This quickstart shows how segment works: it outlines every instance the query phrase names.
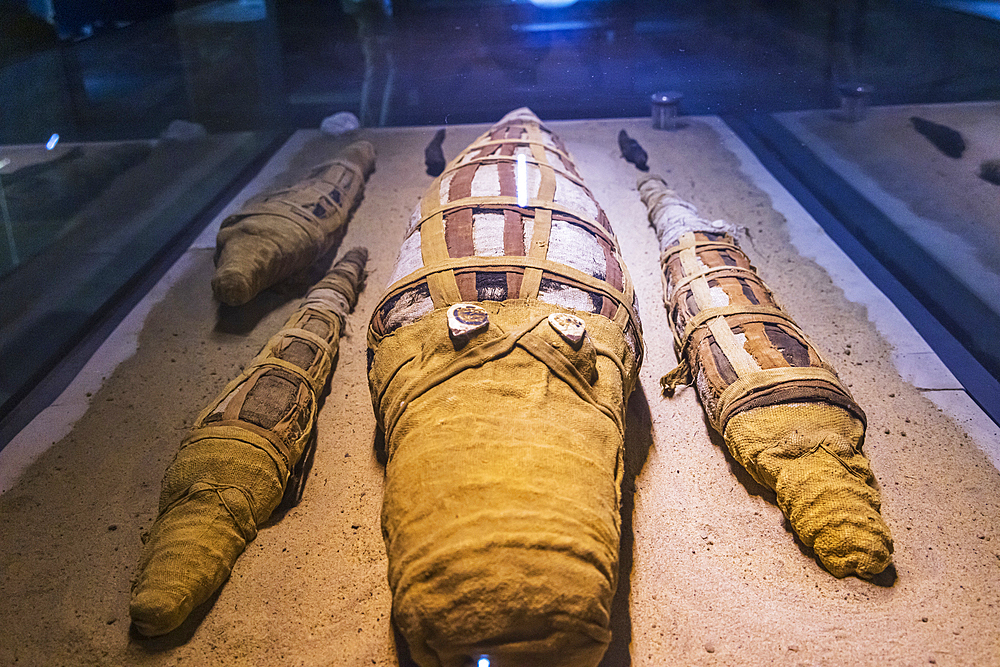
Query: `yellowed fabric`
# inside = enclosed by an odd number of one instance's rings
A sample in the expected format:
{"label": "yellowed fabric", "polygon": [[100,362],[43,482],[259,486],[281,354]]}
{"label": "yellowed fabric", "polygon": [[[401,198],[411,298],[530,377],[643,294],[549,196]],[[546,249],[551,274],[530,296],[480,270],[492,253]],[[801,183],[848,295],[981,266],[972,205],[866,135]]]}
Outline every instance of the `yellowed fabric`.
{"label": "yellowed fabric", "polygon": [[776,492],[779,505],[802,542],[812,548],[824,566],[837,577],[855,574],[866,579],[882,572],[890,564],[893,545],[889,529],[879,513],[881,501],[868,461],[859,451],[865,428],[862,423],[843,408],[819,402],[767,406],[741,412],[730,419],[723,435],[733,457],[760,483]]}
{"label": "yellowed fabric", "polygon": [[369,377],[375,409],[386,434],[388,460],[382,520],[388,558],[394,620],[408,642],[414,659],[423,667],[460,667],[486,654],[497,665],[584,667],[598,664],[610,640],[610,606],[618,580],[619,512],[625,401],[638,369],[619,326],[598,314],[575,312],[586,323],[587,335],[576,349],[551,328],[545,316],[566,310],[536,301],[479,302],[489,312],[490,328],[462,345],[449,335],[445,309],[440,309],[378,341]]}
{"label": "yellowed fabric", "polygon": [[375,170],[375,148],[367,141],[357,141],[344,148],[333,161],[316,170],[313,176],[287,189],[250,200],[241,210],[224,221],[217,235],[216,254],[216,270],[212,280],[213,294],[223,303],[233,306],[245,304],[260,292],[308,268],[331,248],[352,211],[361,202],[367,177]]}
{"label": "yellowed fabric", "polygon": [[[227,578],[238,556],[279,504],[291,472],[313,434],[319,394],[328,381],[345,317],[356,302],[368,253],[363,249],[351,250],[310,293],[302,305],[240,375],[201,414],[165,474],[161,491],[158,516],[149,533],[133,583],[130,614],[137,631],[148,636],[162,635],[178,627],[195,607],[209,598]],[[277,422],[266,429],[234,413],[255,383],[265,389],[267,375],[283,391],[273,390],[277,404],[271,408]],[[278,357],[287,353],[290,345],[309,343],[318,351],[305,366]],[[256,399],[250,404],[256,412],[267,407],[266,399]],[[325,329],[325,336],[309,329]]]}
{"label": "yellowed fabric", "polygon": [[[638,186],[660,245],[664,298],[673,329],[679,365],[660,380],[665,393],[670,396],[679,384],[695,384],[710,425],[723,434],[731,453],[757,481],[776,492],[778,503],[801,540],[814,549],[822,564],[837,577],[855,574],[868,579],[888,567],[893,549],[889,529],[879,514],[880,498],[868,461],[860,451],[865,432],[864,413],[804,333],[779,306],[733,238],[734,229],[723,221],[710,222],[698,217],[694,206],[680,199],[658,175],[640,179]],[[713,294],[706,279],[711,275],[719,289]]]}

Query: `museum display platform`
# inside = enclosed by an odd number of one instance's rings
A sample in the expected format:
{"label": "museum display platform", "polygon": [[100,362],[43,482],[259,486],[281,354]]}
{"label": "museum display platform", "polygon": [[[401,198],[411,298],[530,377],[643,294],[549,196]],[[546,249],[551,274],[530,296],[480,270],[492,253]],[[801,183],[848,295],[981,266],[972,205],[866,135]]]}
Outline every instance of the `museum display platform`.
{"label": "museum display platform", "polygon": [[[677,131],[655,131],[647,118],[551,122],[614,226],[637,293],[647,353],[628,411],[620,581],[612,613],[613,641],[602,665],[784,665],[991,664],[1000,650],[1000,470],[1000,431],[909,322],[718,116],[685,117]],[[350,137],[332,138],[317,131],[298,131],[218,215],[112,333],[66,390],[1,451],[0,613],[9,641],[0,642],[0,662],[7,664],[185,664],[412,665],[393,632],[380,522],[383,470],[373,447],[376,426],[366,379],[365,328],[389,276],[412,209],[432,179],[424,172],[423,149],[438,127],[361,129]],[[269,290],[239,309],[219,306],[210,293],[215,234],[223,218],[258,191],[294,183],[355,137],[372,141],[378,153],[376,168],[339,248],[366,245],[370,252],[368,285],[347,325],[298,504],[285,503],[240,557],[227,584],[176,631],[158,639],[141,639],[128,625],[129,588],[145,532],[155,517],[161,477],[196,416],[285,320],[306,286]],[[658,248],[635,184],[642,173],[622,158],[615,138],[622,128],[649,152],[649,166],[707,219],[726,219],[748,230],[744,249],[776,296],[839,374],[867,415],[866,452],[882,492],[882,511],[895,539],[894,566],[874,581],[833,578],[793,535],[771,493],[753,481],[729,455],[688,387],[669,400],[660,394],[659,378],[677,364],[662,298]],[[443,150],[449,159],[485,129],[484,125],[448,126]],[[808,128],[808,114],[779,121]]]}
{"label": "museum display platform", "polygon": [[[909,319],[984,410],[1000,422],[1000,349],[994,332],[1000,327],[1000,245],[998,179],[991,171],[1000,155],[1000,106],[995,102],[879,106],[866,110],[856,122],[844,122],[843,110],[819,110],[763,114],[727,119],[767,165],[822,224],[824,228]],[[955,141],[951,156],[917,131],[916,125],[931,123]]]}

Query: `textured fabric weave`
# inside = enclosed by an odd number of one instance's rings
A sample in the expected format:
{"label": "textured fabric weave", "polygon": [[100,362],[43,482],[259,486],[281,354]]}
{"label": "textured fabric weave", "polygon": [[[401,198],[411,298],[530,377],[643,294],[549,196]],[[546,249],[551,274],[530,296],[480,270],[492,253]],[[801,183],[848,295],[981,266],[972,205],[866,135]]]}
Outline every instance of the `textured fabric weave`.
{"label": "textured fabric weave", "polygon": [[869,463],[859,450],[865,431],[860,421],[841,408],[822,402],[772,405],[743,412],[731,419],[724,435],[729,450],[756,480],[776,492],[778,503],[802,542],[813,549],[827,570],[839,578],[854,574],[864,578],[879,574],[890,564],[893,547],[890,532],[879,512],[881,501]]}
{"label": "textured fabric weave", "polygon": [[[419,665],[456,667],[484,653],[501,665],[596,665],[610,640],[610,607],[617,581],[625,385],[634,360],[618,326],[597,315],[576,313],[587,322],[588,340],[577,351],[563,341],[543,317],[561,309],[538,302],[483,303],[490,315],[490,328],[458,350],[449,336],[445,312],[441,309],[387,337],[376,352],[370,378],[377,411],[385,427],[388,458],[382,520],[389,561],[394,617]],[[532,337],[503,354],[440,381],[416,394],[411,390],[439,377],[463,355],[527,329]],[[572,372],[549,360],[536,346],[563,360]]]}
{"label": "textured fabric weave", "polygon": [[305,179],[291,187],[266,193],[247,201],[240,210],[223,221],[217,236],[215,261],[216,270],[212,280],[212,288],[217,300],[232,306],[244,305],[260,292],[306,269],[332,248],[352,211],[361,201],[366,180],[375,168],[375,148],[367,141],[358,141],[349,145],[332,161],[318,167]]}
{"label": "textured fabric weave", "polygon": [[694,206],[680,199],[658,175],[640,179],[639,188],[661,246],[664,295],[681,365],[662,381],[669,394],[678,383],[693,383],[712,426],[722,433],[733,456],[760,482],[776,492],[779,505],[804,543],[813,548],[824,566],[837,577],[853,574],[868,578],[888,567],[893,546],[889,530],[879,513],[881,500],[868,462],[860,452],[865,430],[864,413],[804,333],[781,308],[735,240],[730,226],[700,219]]}
{"label": "textured fabric weave", "polygon": [[[546,129],[529,110],[517,110],[506,117],[462,152],[433,183],[412,215],[386,297],[374,315],[372,329],[380,336],[450,303],[533,298],[562,307],[620,318],[635,353],[639,352],[636,339],[640,334],[635,299],[608,219],[581,178],[560,139]],[[455,292],[435,299],[433,277],[423,277],[420,272],[442,259],[468,260],[454,271]],[[512,258],[538,256],[548,260],[533,290],[524,283],[525,266]],[[581,273],[624,295],[619,298],[574,278]],[[517,156],[524,157],[523,206],[518,205]],[[511,258],[510,262],[476,262],[478,257]],[[559,272],[558,267],[570,269],[574,273]],[[629,300],[625,307],[617,301],[621,298]]]}
{"label": "textured fabric weave", "polygon": [[205,601],[225,581],[238,557],[280,502],[290,474],[313,434],[318,401],[329,377],[345,318],[353,307],[363,280],[367,250],[353,249],[311,291],[305,301],[237,379],[233,380],[199,417],[164,476],[157,518],[150,531],[133,585],[130,614],[136,628],[146,636],[164,635],[181,624],[194,607]]}
{"label": "textured fabric weave", "polygon": [[[625,401],[636,379],[643,347],[631,286],[606,219],[581,181],[562,144],[526,109],[510,114],[454,160],[429,189],[413,220],[390,286],[371,320],[369,381],[378,422],[385,435],[387,461],[382,523],[388,558],[394,620],[421,667],[460,667],[486,656],[496,665],[587,667],[597,665],[610,642],[610,608],[617,582]],[[484,308],[489,325],[469,335],[452,334],[447,306],[465,300]],[[576,343],[548,317],[571,313],[587,331]],[[518,154],[526,155],[527,201],[518,206],[513,172]]]}

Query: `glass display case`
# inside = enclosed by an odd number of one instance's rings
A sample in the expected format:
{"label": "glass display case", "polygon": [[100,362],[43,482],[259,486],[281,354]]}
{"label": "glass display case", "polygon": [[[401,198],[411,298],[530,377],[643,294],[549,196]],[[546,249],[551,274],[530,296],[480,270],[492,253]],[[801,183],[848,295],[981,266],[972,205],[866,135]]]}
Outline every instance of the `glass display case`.
{"label": "glass display case", "polygon": [[[989,664],[1000,652],[998,561],[1000,555],[1000,123],[1000,3],[958,0],[286,0],[146,0],[122,9],[98,1],[0,0],[0,513],[9,529],[0,531],[0,617],[15,630],[0,646],[0,663],[241,663],[425,665],[396,631],[379,521],[385,470],[366,374],[372,366],[364,334],[390,278],[414,208],[433,181],[432,145],[446,164],[512,109],[528,106],[563,143],[581,182],[606,211],[635,287],[635,304],[646,342],[644,366],[627,408],[622,458],[620,575],[608,618],[612,638],[601,665],[722,664]],[[295,308],[313,274],[304,272],[237,307],[214,300],[211,285],[219,227],[253,197],[301,184],[353,140],[370,141],[378,157],[359,204],[322,263],[356,244],[369,247],[368,283],[346,328],[312,440],[286,498],[241,557],[227,582],[177,630],[145,640],[128,623],[129,586],[165,470],[200,412],[242,370]],[[658,382],[679,361],[663,300],[659,250],[635,181],[656,173],[704,218],[734,224],[750,261],[868,415],[864,446],[896,545],[895,565],[874,580],[833,577],[787,523],[775,492],[745,471],[704,417],[693,389],[665,398]],[[625,159],[622,130],[647,154],[648,166]],[[485,652],[467,664],[492,664]]]}

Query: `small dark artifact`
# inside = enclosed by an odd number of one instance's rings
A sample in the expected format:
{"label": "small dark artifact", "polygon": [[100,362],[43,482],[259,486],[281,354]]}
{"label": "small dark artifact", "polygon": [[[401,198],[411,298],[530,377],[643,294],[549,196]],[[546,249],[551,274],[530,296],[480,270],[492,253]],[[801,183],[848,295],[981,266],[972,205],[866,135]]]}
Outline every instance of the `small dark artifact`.
{"label": "small dark artifact", "polygon": [[980,166],[979,177],[993,184],[1000,185],[1000,160],[996,159],[984,161]]}
{"label": "small dark artifact", "polygon": [[636,140],[628,136],[624,129],[618,134],[618,143],[623,156],[628,162],[633,163],[636,167],[642,171],[648,171],[649,167],[647,165],[648,156],[646,152]]}
{"label": "small dark artifact", "polygon": [[916,130],[934,144],[944,154],[953,158],[960,158],[966,147],[965,141],[959,132],[947,126],[914,116],[909,119]]}
{"label": "small dark artifact", "polygon": [[444,170],[446,163],[445,157],[443,153],[442,145],[446,132],[444,128],[437,130],[434,136],[425,149],[425,157],[426,173],[431,176],[435,177],[440,175]]}
{"label": "small dark artifact", "polygon": [[245,369],[202,412],[164,475],[157,517],[146,540],[131,592],[130,615],[136,629],[145,636],[160,636],[177,628],[195,607],[207,600],[227,579],[236,560],[280,502],[294,468],[313,435],[320,400],[329,379],[347,314],[353,309],[364,281],[367,249],[356,248],[348,252],[308,294],[302,304]]}

